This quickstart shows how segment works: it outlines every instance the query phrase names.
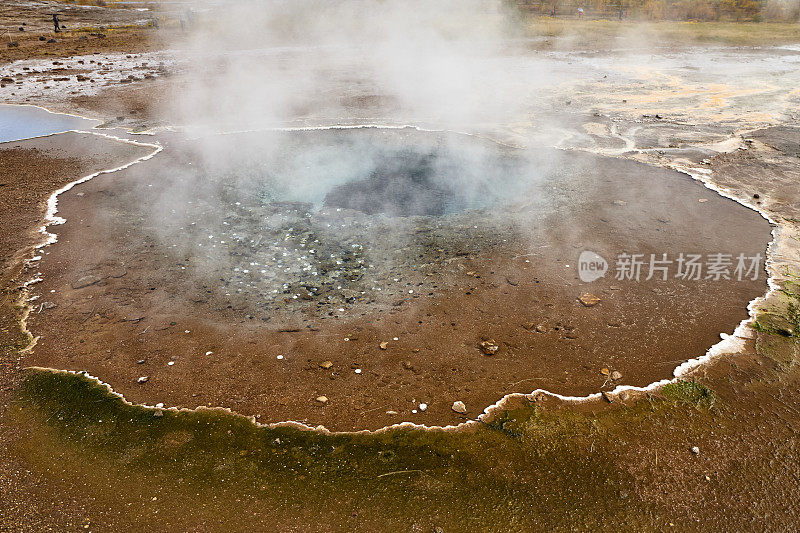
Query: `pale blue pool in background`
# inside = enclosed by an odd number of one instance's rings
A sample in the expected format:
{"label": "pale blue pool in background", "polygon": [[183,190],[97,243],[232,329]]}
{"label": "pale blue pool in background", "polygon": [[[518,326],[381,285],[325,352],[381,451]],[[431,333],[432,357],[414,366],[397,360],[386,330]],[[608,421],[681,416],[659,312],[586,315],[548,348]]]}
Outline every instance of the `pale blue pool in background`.
{"label": "pale blue pool in background", "polygon": [[91,129],[100,122],[57,113],[52,113],[44,109],[33,106],[0,104],[0,143],[25,139],[68,131],[76,129],[83,130]]}

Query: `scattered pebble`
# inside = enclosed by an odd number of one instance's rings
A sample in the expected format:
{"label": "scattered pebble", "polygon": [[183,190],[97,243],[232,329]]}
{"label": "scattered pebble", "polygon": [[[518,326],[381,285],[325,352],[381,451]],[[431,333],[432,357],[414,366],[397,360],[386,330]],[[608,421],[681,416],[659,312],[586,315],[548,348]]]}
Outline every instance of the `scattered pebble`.
{"label": "scattered pebble", "polygon": [[74,289],[78,289],[90,286],[100,282],[101,278],[92,275],[88,275],[80,278],[73,282],[70,286]]}
{"label": "scattered pebble", "polygon": [[381,342],[379,346],[381,350],[386,350],[388,346],[388,342],[386,341],[382,342]]}
{"label": "scattered pebble", "polygon": [[279,360],[283,360],[284,358],[284,356],[282,355],[277,355],[277,359]]}
{"label": "scattered pebble", "polygon": [[461,401],[457,401],[453,403],[452,408],[453,411],[460,414],[465,414],[467,411],[465,404]]}
{"label": "scattered pebble", "polygon": [[593,294],[589,293],[584,293],[579,299],[582,304],[587,307],[591,307],[600,302],[600,298]]}
{"label": "scattered pebble", "polygon": [[488,340],[479,342],[479,346],[483,353],[488,356],[495,355],[499,349],[499,345],[492,339]]}
{"label": "scattered pebble", "polygon": [[429,406],[425,403],[420,403],[419,406],[419,410],[422,411],[426,411],[428,407]]}
{"label": "scattered pebble", "polygon": [[322,395],[319,396],[314,399],[321,404],[325,405],[328,401],[328,399],[326,396]]}
{"label": "scattered pebble", "polygon": [[319,366],[324,369],[329,369],[333,366],[333,362],[329,360],[327,360],[320,363]]}
{"label": "scattered pebble", "polygon": [[139,383],[145,383],[149,380],[149,376],[142,376],[137,379],[138,384]]}
{"label": "scattered pebble", "polygon": [[357,374],[361,374],[362,372],[363,371],[359,368],[358,368],[353,371]]}
{"label": "scattered pebble", "polygon": [[168,366],[172,366],[176,363],[174,361],[170,361],[166,364],[168,364]]}
{"label": "scattered pebble", "polygon": [[694,445],[691,449],[692,454],[697,455],[699,455],[700,451],[699,447],[695,446]]}
{"label": "scattered pebble", "polygon": [[616,371],[611,372],[610,377],[613,380],[618,380],[622,378],[622,376],[621,372],[614,370]]}

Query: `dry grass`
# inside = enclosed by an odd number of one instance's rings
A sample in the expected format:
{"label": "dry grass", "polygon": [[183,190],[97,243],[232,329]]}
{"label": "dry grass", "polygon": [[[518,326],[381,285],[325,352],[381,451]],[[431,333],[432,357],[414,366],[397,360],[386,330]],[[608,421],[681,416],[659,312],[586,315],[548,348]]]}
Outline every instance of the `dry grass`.
{"label": "dry grass", "polygon": [[535,17],[525,21],[526,32],[531,36],[548,38],[556,43],[562,42],[575,47],[642,46],[642,42],[651,47],[655,46],[717,44],[740,46],[761,46],[800,43],[800,23],[746,23],[724,22],[644,22],[601,20],[577,20],[555,19],[547,17]]}

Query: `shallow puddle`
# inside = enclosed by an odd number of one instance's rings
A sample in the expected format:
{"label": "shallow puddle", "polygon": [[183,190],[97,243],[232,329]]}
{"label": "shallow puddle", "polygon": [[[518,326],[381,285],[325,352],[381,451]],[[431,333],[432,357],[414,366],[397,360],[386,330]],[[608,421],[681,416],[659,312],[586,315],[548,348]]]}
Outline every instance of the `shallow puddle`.
{"label": "shallow puddle", "polygon": [[50,112],[39,107],[23,105],[8,105],[0,104],[0,143],[14,141],[59,133],[72,130],[89,130],[100,122],[73,116]]}

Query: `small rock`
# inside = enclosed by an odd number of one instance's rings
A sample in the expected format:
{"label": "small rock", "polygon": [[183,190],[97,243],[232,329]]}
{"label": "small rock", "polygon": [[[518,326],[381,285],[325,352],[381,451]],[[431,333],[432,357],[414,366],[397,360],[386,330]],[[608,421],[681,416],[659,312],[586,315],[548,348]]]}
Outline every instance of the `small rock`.
{"label": "small rock", "polygon": [[393,410],[390,410],[386,411],[387,416],[388,415],[392,415],[391,416],[399,414],[398,413],[398,412]]}
{"label": "small rock", "polygon": [[622,378],[622,376],[621,372],[614,370],[616,371],[611,372],[610,377],[613,380],[618,380]]}
{"label": "small rock", "polygon": [[691,453],[695,455],[699,455],[700,451],[699,447],[695,446],[694,445],[691,449]]}
{"label": "small rock", "polygon": [[420,403],[419,406],[419,410],[422,411],[426,411],[428,406],[426,403]]}
{"label": "small rock", "polygon": [[704,203],[708,202],[708,199],[704,198],[702,198],[698,200],[700,203]]}
{"label": "small rock", "polygon": [[386,350],[388,346],[388,342],[386,341],[382,342],[381,342],[379,346],[381,350]]}
{"label": "small rock", "polygon": [[405,360],[407,361],[403,361],[403,368],[407,370],[413,370],[413,365],[411,361]]}
{"label": "small rock", "polygon": [[101,278],[93,275],[88,275],[80,278],[73,282],[71,285],[73,289],[78,289],[93,285],[101,281]]}
{"label": "small rock", "polygon": [[326,396],[322,395],[317,397],[314,400],[321,404],[327,404],[328,400],[328,399]]}
{"label": "small rock", "polygon": [[604,367],[602,369],[601,367],[600,373],[603,375],[608,376],[610,375],[610,371],[608,368]]}
{"label": "small rock", "polygon": [[621,401],[625,401],[629,399],[630,396],[628,392],[623,390],[618,393],[617,396]]}
{"label": "small rock", "polygon": [[332,361],[328,360],[327,360],[320,363],[319,366],[324,369],[330,369],[333,365]]}
{"label": "small rock", "polygon": [[460,414],[465,414],[467,411],[465,404],[461,401],[457,401],[453,403],[452,408],[453,411]]}
{"label": "small rock", "polygon": [[600,302],[600,298],[593,294],[589,293],[584,293],[579,299],[582,304],[587,307],[591,307]]}
{"label": "small rock", "polygon": [[149,376],[142,376],[137,379],[137,383],[145,383],[149,380]]}
{"label": "small rock", "polygon": [[52,309],[58,306],[57,305],[57,304],[47,301],[42,304],[44,309]]}
{"label": "small rock", "polygon": [[159,408],[154,411],[153,415],[155,418],[159,418],[164,416],[163,410]]}
{"label": "small rock", "polygon": [[56,39],[52,38],[48,40],[47,43],[52,44],[57,42]]}
{"label": "small rock", "polygon": [[146,359],[142,359],[137,361],[137,364],[142,364],[146,363]]}
{"label": "small rock", "polygon": [[604,399],[609,403],[613,403],[614,402],[614,398],[607,392],[606,391],[602,391],[601,394]]}
{"label": "small rock", "polygon": [[491,340],[482,341],[478,344],[480,348],[484,354],[489,356],[494,355],[499,351],[499,347],[493,339],[489,339]]}

